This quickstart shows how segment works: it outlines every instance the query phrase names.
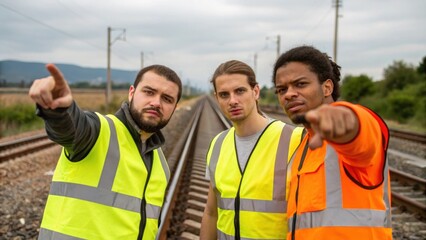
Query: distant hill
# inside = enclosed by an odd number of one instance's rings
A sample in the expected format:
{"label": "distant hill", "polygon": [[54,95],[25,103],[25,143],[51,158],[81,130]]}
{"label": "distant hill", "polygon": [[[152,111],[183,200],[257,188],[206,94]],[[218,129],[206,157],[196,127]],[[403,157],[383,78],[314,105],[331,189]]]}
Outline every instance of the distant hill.
{"label": "distant hill", "polygon": [[[32,62],[26,62],[10,60],[0,61],[0,83],[12,83],[16,84],[21,83],[25,83],[25,85],[30,85],[33,80],[39,78],[47,76],[48,72],[45,68],[46,63]],[[106,68],[91,68],[68,64],[56,64],[60,69],[70,84],[78,82],[88,82],[95,85],[106,82],[106,78],[107,72]],[[114,83],[133,83],[137,73],[137,71],[132,71],[111,69],[111,78]]]}

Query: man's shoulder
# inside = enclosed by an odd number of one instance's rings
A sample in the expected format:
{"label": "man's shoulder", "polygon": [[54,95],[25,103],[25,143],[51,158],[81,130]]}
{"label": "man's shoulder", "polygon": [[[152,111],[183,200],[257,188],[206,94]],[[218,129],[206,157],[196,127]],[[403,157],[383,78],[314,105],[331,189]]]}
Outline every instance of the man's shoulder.
{"label": "man's shoulder", "polygon": [[374,119],[374,120],[379,122],[384,121],[375,111],[365,106],[358,104],[348,102],[344,101],[337,101],[331,104],[334,106],[342,106],[350,108],[353,112],[355,112],[358,117],[360,121],[362,121],[366,119]]}
{"label": "man's shoulder", "polygon": [[298,126],[292,123],[288,123],[281,120],[276,119],[272,119],[272,120],[269,124],[269,126],[272,126],[281,129],[285,128],[291,131],[298,130],[296,131],[300,131],[304,129],[304,127],[302,126]]}

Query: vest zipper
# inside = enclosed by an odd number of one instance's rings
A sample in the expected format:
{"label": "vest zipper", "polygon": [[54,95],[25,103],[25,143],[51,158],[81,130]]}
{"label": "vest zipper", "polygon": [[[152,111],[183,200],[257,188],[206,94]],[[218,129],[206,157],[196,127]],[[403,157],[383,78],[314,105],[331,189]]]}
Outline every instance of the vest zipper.
{"label": "vest zipper", "polygon": [[146,225],[146,203],[145,194],[148,182],[149,182],[151,171],[148,172],[147,180],[146,180],[143,192],[141,203],[141,219],[139,227],[139,233],[137,238],[138,240],[142,240],[143,238],[144,232]]}
{"label": "vest zipper", "polygon": [[[235,236],[235,240],[240,240],[240,225],[239,221],[240,217],[239,210],[240,212],[240,187],[239,187],[235,201],[235,216],[234,220]],[[241,187],[241,182],[240,185]]]}
{"label": "vest zipper", "polygon": [[[299,187],[300,177],[299,172],[297,178],[298,179],[297,184],[296,192],[295,197],[296,207],[295,212],[293,216],[292,226],[291,239],[294,240],[295,240],[296,225],[297,217],[297,211]],[[303,150],[300,162],[299,161],[298,171],[298,173],[301,169],[303,165],[305,159],[309,144],[309,140],[308,140]]]}

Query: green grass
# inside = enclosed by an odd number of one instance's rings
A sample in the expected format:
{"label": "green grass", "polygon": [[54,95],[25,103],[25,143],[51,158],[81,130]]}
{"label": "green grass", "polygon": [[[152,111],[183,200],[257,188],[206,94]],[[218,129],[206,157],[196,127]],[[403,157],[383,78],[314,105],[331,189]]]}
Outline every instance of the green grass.
{"label": "green grass", "polygon": [[403,130],[411,132],[421,133],[422,134],[426,134],[426,128],[418,125],[408,124],[402,124],[395,121],[389,120],[385,120],[386,123],[390,129],[394,129]]}

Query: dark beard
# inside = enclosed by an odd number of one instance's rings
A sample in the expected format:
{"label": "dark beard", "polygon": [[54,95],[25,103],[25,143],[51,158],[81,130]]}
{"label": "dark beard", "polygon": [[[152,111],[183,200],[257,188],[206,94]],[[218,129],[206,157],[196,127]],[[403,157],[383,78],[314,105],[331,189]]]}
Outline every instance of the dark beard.
{"label": "dark beard", "polygon": [[138,126],[141,130],[147,133],[154,133],[160,130],[167,125],[167,124],[169,120],[163,120],[165,119],[160,120],[157,124],[153,124],[149,122],[143,120],[142,115],[144,110],[147,110],[145,109],[139,111],[134,107],[133,102],[133,98],[130,102],[130,113],[134,121]]}
{"label": "dark beard", "polygon": [[291,120],[294,122],[292,123],[299,124],[309,124],[305,118],[305,115],[303,114],[297,114],[299,115],[295,115]]}

